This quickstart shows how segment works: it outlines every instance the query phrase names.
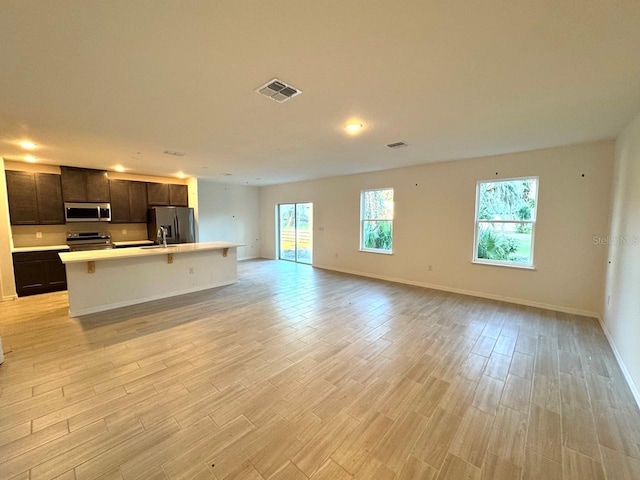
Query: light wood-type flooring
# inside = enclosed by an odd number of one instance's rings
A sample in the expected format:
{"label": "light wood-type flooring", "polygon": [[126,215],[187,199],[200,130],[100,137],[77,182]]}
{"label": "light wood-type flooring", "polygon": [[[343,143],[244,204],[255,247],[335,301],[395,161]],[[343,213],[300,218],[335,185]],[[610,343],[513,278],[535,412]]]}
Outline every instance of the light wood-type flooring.
{"label": "light wood-type flooring", "polygon": [[5,345],[6,361],[0,368],[0,478],[5,479],[297,479],[437,479],[618,480],[640,478],[640,414],[598,322],[593,319],[328,272],[287,262],[254,261],[239,263],[239,284],[77,319],[68,317],[66,292],[0,303],[0,331]]}

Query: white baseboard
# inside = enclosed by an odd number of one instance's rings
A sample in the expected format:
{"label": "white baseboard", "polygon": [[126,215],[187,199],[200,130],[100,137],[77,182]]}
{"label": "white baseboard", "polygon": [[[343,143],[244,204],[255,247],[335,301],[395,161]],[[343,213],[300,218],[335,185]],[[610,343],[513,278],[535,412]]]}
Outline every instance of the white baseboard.
{"label": "white baseboard", "polygon": [[615,344],[608,328],[603,319],[599,315],[598,320],[612,350],[619,366],[637,404],[640,408],[640,391],[635,383],[622,358]]}
{"label": "white baseboard", "polygon": [[238,258],[237,261],[239,262],[243,261],[257,259],[262,258],[264,257],[258,256],[249,256],[251,257],[246,257]]}
{"label": "white baseboard", "polygon": [[317,268],[376,279],[415,286],[465,295],[483,298],[532,307],[595,318],[599,318],[599,313],[556,305],[538,302],[522,299],[474,291],[415,281],[392,277],[361,272],[334,267],[319,265],[312,265]]}

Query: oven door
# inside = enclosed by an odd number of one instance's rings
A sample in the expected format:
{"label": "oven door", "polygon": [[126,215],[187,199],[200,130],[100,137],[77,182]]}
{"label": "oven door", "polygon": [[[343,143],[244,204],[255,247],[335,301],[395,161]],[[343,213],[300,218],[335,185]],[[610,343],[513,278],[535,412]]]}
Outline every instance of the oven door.
{"label": "oven door", "polygon": [[70,251],[75,252],[80,251],[103,250],[110,250],[114,248],[114,244],[68,244]]}

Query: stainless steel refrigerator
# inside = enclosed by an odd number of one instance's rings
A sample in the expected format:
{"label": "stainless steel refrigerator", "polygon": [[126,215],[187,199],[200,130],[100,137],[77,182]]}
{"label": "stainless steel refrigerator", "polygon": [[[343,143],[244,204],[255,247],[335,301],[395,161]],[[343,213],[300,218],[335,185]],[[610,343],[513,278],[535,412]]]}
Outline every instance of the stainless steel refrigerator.
{"label": "stainless steel refrigerator", "polygon": [[158,230],[162,227],[166,227],[166,239],[168,244],[189,243],[195,243],[195,231],[194,212],[193,208],[181,207],[153,207],[149,209],[148,228],[148,239],[158,243]]}

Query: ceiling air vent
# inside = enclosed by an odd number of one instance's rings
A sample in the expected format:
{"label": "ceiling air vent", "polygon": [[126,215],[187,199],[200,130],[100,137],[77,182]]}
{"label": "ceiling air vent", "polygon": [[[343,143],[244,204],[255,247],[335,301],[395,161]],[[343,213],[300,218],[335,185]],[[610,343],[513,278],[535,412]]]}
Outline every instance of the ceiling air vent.
{"label": "ceiling air vent", "polygon": [[167,155],[176,156],[177,156],[181,157],[186,155],[186,153],[184,152],[175,151],[169,150],[165,150],[163,153]]}
{"label": "ceiling air vent", "polygon": [[288,100],[302,93],[301,91],[292,86],[285,83],[278,79],[273,79],[255,90],[256,92],[273,100],[279,103],[283,103]]}
{"label": "ceiling air vent", "polygon": [[398,142],[387,144],[387,148],[388,147],[392,149],[397,149],[401,148],[406,147],[409,145],[404,142],[400,141],[401,142]]}

